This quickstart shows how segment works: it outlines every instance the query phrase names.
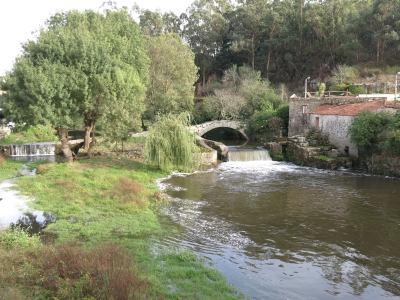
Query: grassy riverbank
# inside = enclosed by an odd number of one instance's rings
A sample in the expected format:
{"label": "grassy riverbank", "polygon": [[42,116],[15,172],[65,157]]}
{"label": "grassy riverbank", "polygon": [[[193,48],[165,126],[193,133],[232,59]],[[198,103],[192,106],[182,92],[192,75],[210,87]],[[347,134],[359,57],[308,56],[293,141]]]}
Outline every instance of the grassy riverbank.
{"label": "grassy riverbank", "polygon": [[11,160],[6,160],[0,153],[0,181],[18,176],[21,171],[23,167],[22,163],[17,161]]}
{"label": "grassy riverbank", "polygon": [[151,247],[154,240],[177,229],[170,225],[167,229],[160,221],[156,211],[163,205],[168,205],[168,199],[157,190],[156,180],[167,175],[159,171],[129,159],[105,157],[96,157],[92,159],[84,159],[68,164],[49,163],[37,165],[38,174],[35,178],[21,177],[16,182],[23,194],[36,198],[32,204],[35,209],[49,212],[57,217],[57,221],[49,225],[45,231],[48,237],[54,237],[45,245],[34,241],[28,246],[15,245],[0,240],[0,295],[6,295],[4,299],[52,299],[56,297],[60,299],[239,299],[243,296],[227,283],[225,278],[217,271],[208,267],[206,263],[187,250],[180,252],[167,250],[163,253],[154,254]]}

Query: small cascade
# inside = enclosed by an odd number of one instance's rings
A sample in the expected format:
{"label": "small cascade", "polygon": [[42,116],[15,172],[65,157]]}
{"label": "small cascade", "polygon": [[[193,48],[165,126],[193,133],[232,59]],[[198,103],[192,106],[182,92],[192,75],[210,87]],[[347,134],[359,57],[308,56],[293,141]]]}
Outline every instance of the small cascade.
{"label": "small cascade", "polygon": [[240,161],[244,162],[249,161],[270,161],[272,160],[270,156],[268,151],[264,149],[259,149],[255,150],[251,150],[235,151],[230,151],[228,152],[227,161]]}
{"label": "small cascade", "polygon": [[16,144],[10,145],[10,156],[38,156],[55,155],[56,145],[54,142],[44,142],[42,143],[18,144]]}

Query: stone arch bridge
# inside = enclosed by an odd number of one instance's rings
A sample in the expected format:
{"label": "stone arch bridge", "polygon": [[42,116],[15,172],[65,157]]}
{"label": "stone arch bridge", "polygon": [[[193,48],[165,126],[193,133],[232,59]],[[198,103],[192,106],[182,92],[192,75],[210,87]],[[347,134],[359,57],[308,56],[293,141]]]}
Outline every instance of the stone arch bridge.
{"label": "stone arch bridge", "polygon": [[229,128],[234,130],[240,133],[241,136],[246,139],[249,139],[244,130],[246,129],[247,125],[247,123],[238,121],[224,120],[214,120],[216,121],[211,121],[189,127],[189,131],[193,133],[195,133],[199,136],[201,136],[210,131],[217,128]]}

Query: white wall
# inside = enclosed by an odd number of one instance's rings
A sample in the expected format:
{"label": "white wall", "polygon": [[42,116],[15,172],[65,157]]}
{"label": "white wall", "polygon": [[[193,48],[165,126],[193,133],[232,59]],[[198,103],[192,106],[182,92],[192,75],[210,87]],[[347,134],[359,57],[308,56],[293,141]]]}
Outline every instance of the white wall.
{"label": "white wall", "polygon": [[[358,155],[358,150],[354,143],[350,142],[350,137],[348,134],[348,129],[352,122],[354,117],[350,116],[326,115],[310,114],[310,127],[318,130],[329,135],[329,139],[332,144],[336,146],[341,153],[345,153],[345,146],[349,147],[349,155],[357,157]],[[316,125],[316,118],[319,117],[319,129],[315,127]]]}

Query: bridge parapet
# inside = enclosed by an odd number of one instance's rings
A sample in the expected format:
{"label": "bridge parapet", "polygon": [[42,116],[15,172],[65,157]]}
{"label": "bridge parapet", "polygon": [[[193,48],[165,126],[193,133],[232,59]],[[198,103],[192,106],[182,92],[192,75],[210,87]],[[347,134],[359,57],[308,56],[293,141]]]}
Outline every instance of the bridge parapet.
{"label": "bridge parapet", "polygon": [[214,120],[216,121],[211,121],[189,127],[189,131],[198,135],[201,136],[210,131],[217,128],[230,128],[239,132],[245,139],[249,139],[244,130],[247,126],[247,123],[238,121],[226,120]]}

